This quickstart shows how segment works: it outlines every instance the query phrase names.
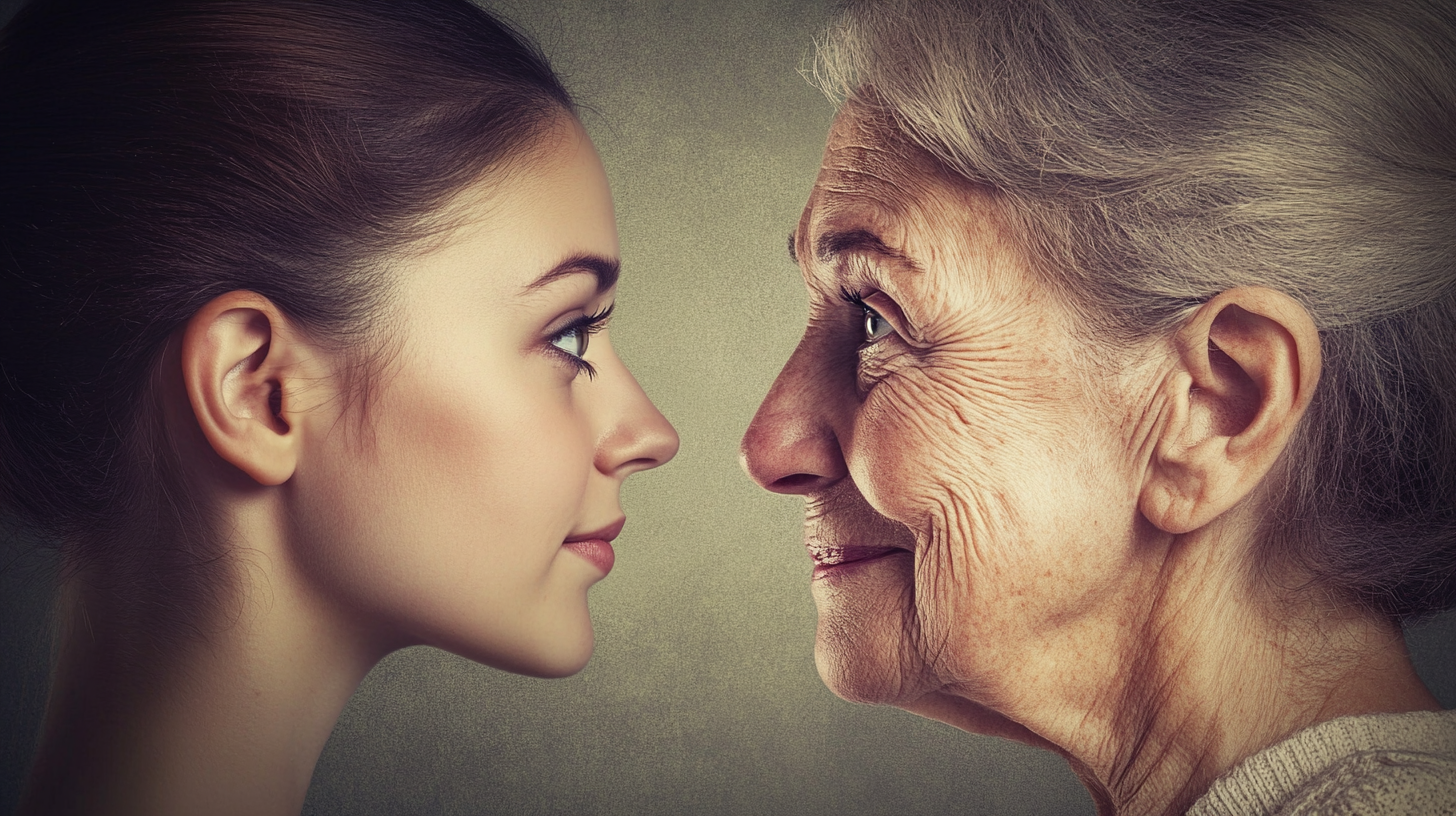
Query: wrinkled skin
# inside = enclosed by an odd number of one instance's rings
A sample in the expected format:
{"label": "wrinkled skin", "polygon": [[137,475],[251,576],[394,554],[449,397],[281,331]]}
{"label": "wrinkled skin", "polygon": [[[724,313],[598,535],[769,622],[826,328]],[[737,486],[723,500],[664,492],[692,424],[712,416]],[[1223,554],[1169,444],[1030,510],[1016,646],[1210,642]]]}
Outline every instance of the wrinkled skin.
{"label": "wrinkled skin", "polygon": [[[1068,311],[1036,282],[985,192],[940,176],[928,156],[902,143],[880,120],[849,114],[835,121],[819,177],[794,239],[811,301],[809,328],[744,439],[745,465],[769,489],[803,493],[808,499],[808,536],[848,544],[900,547],[905,553],[847,567],[812,584],[820,615],[816,657],[826,681],[841,697],[932,710],[942,690],[974,688],[980,701],[1014,698],[1018,691],[997,681],[997,666],[1028,657],[1021,645],[1036,642],[1047,628],[1069,626],[1115,582],[1116,553],[1132,546],[1136,498],[1126,489],[1131,465],[1104,441],[1120,438],[1119,421],[1082,371]],[[816,246],[827,234],[869,232],[882,243],[823,258]],[[890,324],[891,331],[867,344],[863,309],[843,299],[842,290],[857,293]],[[778,442],[787,433],[798,440],[789,448]]]}
{"label": "wrinkled skin", "polygon": [[835,118],[819,175],[791,244],[809,295],[809,325],[742,439],[744,467],[761,487],[807,499],[805,543],[816,564],[812,589],[819,613],[815,660],[828,687],[847,700],[892,705],[978,733],[1004,736],[1056,751],[1069,760],[1103,813],[1182,813],[1224,769],[1308,725],[1345,714],[1438,708],[1411,666],[1398,630],[1388,621],[1287,588],[1309,585],[1308,576],[1253,568],[1267,477],[1302,417],[1319,376],[1319,335],[1303,306],[1282,292],[1260,287],[1229,289],[1199,306],[1176,331],[1117,350],[1090,338],[1058,291],[1039,279],[993,193],[950,176],[881,114],[853,100]]}

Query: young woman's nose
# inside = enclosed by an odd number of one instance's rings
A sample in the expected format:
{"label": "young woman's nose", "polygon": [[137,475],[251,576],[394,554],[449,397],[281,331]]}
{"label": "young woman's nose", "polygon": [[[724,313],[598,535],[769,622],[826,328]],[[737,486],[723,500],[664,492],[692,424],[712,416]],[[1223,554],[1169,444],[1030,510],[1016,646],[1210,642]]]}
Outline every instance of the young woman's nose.
{"label": "young woman's nose", "polygon": [[843,397],[833,385],[832,379],[816,362],[818,357],[806,336],[778,376],[745,433],[740,446],[740,456],[744,469],[757,484],[770,491],[787,494],[810,494],[823,490],[836,483],[848,473],[838,439],[829,418]]}
{"label": "young woman's nose", "polygon": [[598,440],[596,466],[602,473],[623,478],[632,473],[657,467],[672,459],[679,449],[679,438],[674,428],[649,399],[634,377],[613,353],[599,368],[599,375],[609,387],[612,418]]}

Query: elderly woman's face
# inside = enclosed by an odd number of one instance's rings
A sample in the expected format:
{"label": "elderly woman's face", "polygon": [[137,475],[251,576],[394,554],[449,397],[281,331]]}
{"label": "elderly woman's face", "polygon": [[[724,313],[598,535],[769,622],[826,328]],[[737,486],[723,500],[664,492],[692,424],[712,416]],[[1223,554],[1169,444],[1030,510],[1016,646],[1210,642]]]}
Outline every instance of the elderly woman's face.
{"label": "elderly woman's face", "polygon": [[[987,194],[943,177],[930,158],[873,115],[851,103],[834,122],[818,179],[792,241],[811,301],[806,334],[758,411],[742,442],[746,468],[762,487],[807,497],[806,545],[815,563],[812,586],[820,617],[815,659],[827,684],[844,698],[915,707],[942,689],[992,705],[1018,689],[998,686],[999,667],[1034,659],[1036,641],[1107,601],[1121,558],[1131,547],[1137,500],[1126,443],[1137,420],[1106,377],[1081,355],[1070,312],[1034,275]],[[1035,667],[1039,671],[1075,673],[1080,655],[1063,653],[1061,662]]]}

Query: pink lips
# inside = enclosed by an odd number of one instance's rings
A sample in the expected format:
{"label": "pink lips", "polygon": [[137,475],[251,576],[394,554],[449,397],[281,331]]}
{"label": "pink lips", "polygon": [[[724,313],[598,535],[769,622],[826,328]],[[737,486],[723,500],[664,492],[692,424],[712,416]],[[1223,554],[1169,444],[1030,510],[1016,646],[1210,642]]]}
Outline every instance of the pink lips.
{"label": "pink lips", "polygon": [[815,564],[813,579],[820,579],[841,568],[879,559],[897,553],[909,552],[903,549],[892,547],[855,546],[837,546],[808,542],[806,545]]}
{"label": "pink lips", "polygon": [[599,530],[569,537],[563,543],[563,547],[583,557],[594,565],[605,575],[609,573],[615,563],[615,553],[610,542],[618,536],[625,524],[625,517]]}

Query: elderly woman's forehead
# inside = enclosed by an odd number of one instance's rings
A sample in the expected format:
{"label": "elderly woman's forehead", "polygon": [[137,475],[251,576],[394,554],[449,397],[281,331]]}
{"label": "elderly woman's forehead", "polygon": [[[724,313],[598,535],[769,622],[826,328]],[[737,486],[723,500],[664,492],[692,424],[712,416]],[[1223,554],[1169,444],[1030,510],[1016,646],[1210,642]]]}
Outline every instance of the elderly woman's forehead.
{"label": "elderly woman's forehead", "polygon": [[[923,228],[955,222],[952,234],[964,239],[986,239],[1004,227],[992,191],[950,172],[927,151],[907,139],[890,114],[850,100],[841,110],[831,128],[820,173],[801,225],[810,233],[803,237],[812,241],[826,233],[864,227],[903,250],[910,233],[920,232],[913,225]],[[935,252],[936,246],[921,246],[921,252]]]}
{"label": "elderly woman's forehead", "polygon": [[821,168],[820,188],[837,192],[864,195],[896,201],[919,191],[924,182],[940,175],[938,164],[922,149],[910,142],[888,114],[850,101],[836,117],[830,131]]}
{"label": "elderly woman's forehead", "polygon": [[933,219],[969,220],[999,223],[995,190],[959,175],[905,135],[891,113],[851,101],[843,107],[832,125],[819,175],[810,204],[813,222],[819,223],[832,214],[870,210],[891,221]]}

